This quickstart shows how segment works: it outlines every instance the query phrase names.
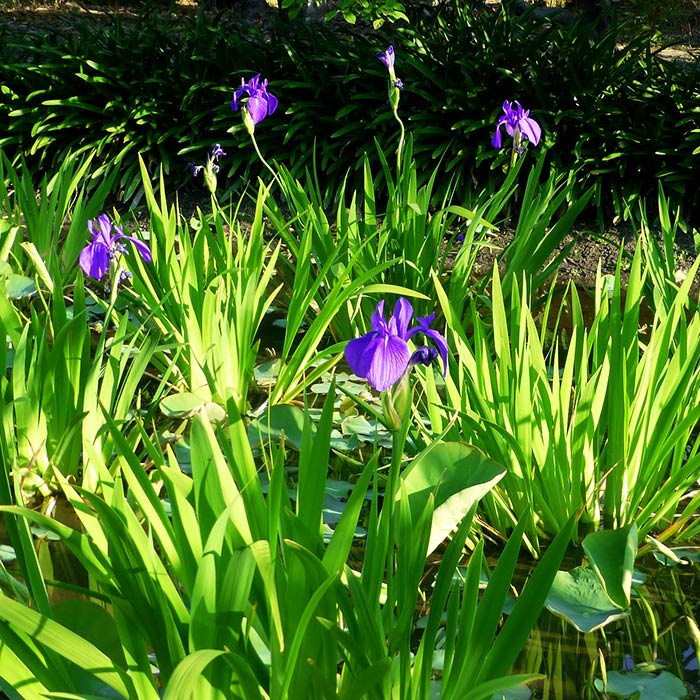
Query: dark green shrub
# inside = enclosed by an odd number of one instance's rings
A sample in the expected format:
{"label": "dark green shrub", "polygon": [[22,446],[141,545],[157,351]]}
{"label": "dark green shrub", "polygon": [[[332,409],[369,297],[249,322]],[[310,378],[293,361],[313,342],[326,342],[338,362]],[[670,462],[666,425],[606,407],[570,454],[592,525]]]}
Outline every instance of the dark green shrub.
{"label": "dark green shrub", "polygon": [[399,134],[386,102],[386,71],[374,54],[393,42],[397,52],[397,72],[405,84],[399,110],[412,135],[419,172],[431,173],[439,163],[445,179],[434,190],[439,199],[446,187],[492,189],[502,180],[509,153],[490,147],[490,138],[503,100],[518,99],[542,124],[545,136],[539,148],[548,148],[558,170],[574,172],[581,192],[595,184],[597,206],[622,216],[630,202],[656,192],[658,180],[685,211],[697,205],[697,188],[693,186],[696,151],[700,146],[698,66],[669,64],[651,52],[649,35],[639,35],[620,46],[621,26],[616,24],[593,40],[590,26],[561,26],[536,21],[528,13],[514,18],[480,4],[470,7],[458,0],[445,0],[428,14],[423,9],[391,34],[316,21],[284,21],[272,10],[263,29],[241,28],[230,14],[182,17],[160,13],[125,22],[117,17],[97,27],[76,25],[66,35],[5,33],[0,39],[0,117],[6,125],[0,144],[9,155],[24,153],[34,167],[51,169],[71,151],[96,150],[98,163],[120,165],[122,197],[136,195],[138,153],[154,173],[160,163],[176,186],[189,180],[188,161],[202,162],[213,143],[222,143],[227,154],[219,181],[240,191],[261,169],[239,117],[228,108],[232,92],[242,79],[261,73],[280,102],[280,109],[255,132],[265,158],[279,161],[298,174],[315,167],[321,186],[330,198],[349,172],[351,189],[357,163],[365,152],[378,173],[375,139],[391,153]]}

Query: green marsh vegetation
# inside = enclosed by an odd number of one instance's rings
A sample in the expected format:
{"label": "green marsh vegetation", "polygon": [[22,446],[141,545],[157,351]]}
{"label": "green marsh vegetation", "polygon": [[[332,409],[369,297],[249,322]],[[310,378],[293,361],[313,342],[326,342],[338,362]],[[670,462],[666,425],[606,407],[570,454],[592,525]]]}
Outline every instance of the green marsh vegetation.
{"label": "green marsh vegetation", "polygon": [[[685,696],[699,635],[687,576],[676,575],[674,634],[658,626],[659,581],[640,566],[650,557],[694,571],[700,468],[700,341],[695,260],[679,275],[675,239],[693,233],[697,188],[693,187],[700,104],[696,67],[668,64],[654,54],[647,34],[618,46],[618,24],[592,38],[579,26],[545,25],[480,5],[445,2],[429,13],[392,17],[377,31],[293,18],[231,33],[222,16],[141,16],[127,24],[117,14],[97,29],[78,22],[67,32],[4,33],[2,52],[0,195],[0,406],[0,510],[5,533],[0,549],[0,689],[8,698],[412,698],[565,697],[570,679],[554,635],[537,648],[538,622],[586,633],[580,697]],[[576,223],[593,227],[614,217],[628,221],[638,235],[636,250],[587,290],[556,277]],[[506,226],[514,233],[487,275],[475,275],[478,258]],[[261,337],[271,317],[283,322],[269,357]],[[198,206],[185,210],[179,202],[197,192]]]}

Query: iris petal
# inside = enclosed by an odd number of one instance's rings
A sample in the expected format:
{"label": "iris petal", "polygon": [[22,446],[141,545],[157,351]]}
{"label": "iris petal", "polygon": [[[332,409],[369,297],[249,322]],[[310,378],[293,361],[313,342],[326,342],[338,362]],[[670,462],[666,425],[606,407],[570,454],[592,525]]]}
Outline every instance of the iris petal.
{"label": "iris petal", "polygon": [[384,300],[381,300],[377,305],[375,310],[371,318],[371,323],[373,331],[385,333],[388,332],[387,324],[384,315]]}
{"label": "iris petal", "polygon": [[393,312],[393,317],[396,323],[396,328],[398,336],[403,339],[407,339],[408,327],[411,321],[413,314],[413,308],[409,301],[403,297],[400,297],[396,303]]}
{"label": "iris petal", "polygon": [[527,137],[528,141],[534,145],[538,145],[541,135],[541,128],[537,122],[525,116],[519,123],[520,132]]}
{"label": "iris petal", "polygon": [[380,392],[389,388],[399,380],[406,370],[410,357],[410,353],[407,343],[399,337],[389,335],[374,344],[371,355],[372,359],[366,378],[372,386]]}
{"label": "iris petal", "polygon": [[88,245],[80,252],[79,263],[81,268],[85,274],[99,281],[105,275],[109,268],[109,255],[108,248],[100,242],[96,242]]}
{"label": "iris petal", "polygon": [[268,109],[266,100],[263,97],[256,95],[251,96],[246,104],[246,107],[254,123],[254,124],[259,124],[267,115]]}
{"label": "iris petal", "polygon": [[366,378],[372,362],[373,356],[373,348],[376,344],[379,333],[371,332],[350,341],[345,345],[345,358],[354,374],[362,378]]}
{"label": "iris petal", "polygon": [[446,376],[448,348],[447,342],[444,336],[436,330],[429,328],[423,330],[424,335],[432,340],[435,344],[440,354],[443,366],[443,377]]}
{"label": "iris petal", "polygon": [[358,376],[366,379],[377,391],[385,391],[398,382],[408,369],[411,362],[411,354],[407,341],[417,333],[422,333],[432,340],[437,350],[425,347],[416,351],[416,362],[428,363],[439,353],[443,363],[443,375],[446,374],[448,349],[446,339],[438,331],[431,329],[430,325],[435,319],[434,313],[424,318],[417,318],[417,325],[409,328],[413,314],[413,308],[409,301],[401,296],[396,303],[388,323],[384,316],[384,300],[378,303],[372,317],[372,331],[348,342],[345,348],[345,357],[353,372]]}
{"label": "iris petal", "polygon": [[268,116],[273,114],[276,109],[278,105],[278,100],[272,93],[266,92],[266,96],[268,108],[267,112]]}
{"label": "iris petal", "polygon": [[130,241],[135,247],[143,259],[146,263],[150,263],[152,260],[152,254],[150,249],[146,243],[140,240],[130,236],[124,235],[123,237]]}
{"label": "iris petal", "polygon": [[492,136],[491,145],[495,148],[500,149],[502,146],[501,123],[499,123],[493,137]]}

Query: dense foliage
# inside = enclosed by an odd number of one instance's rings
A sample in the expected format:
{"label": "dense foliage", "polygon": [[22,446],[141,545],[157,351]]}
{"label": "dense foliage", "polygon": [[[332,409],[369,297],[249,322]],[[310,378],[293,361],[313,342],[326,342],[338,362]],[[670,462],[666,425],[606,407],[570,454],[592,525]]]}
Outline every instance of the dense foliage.
{"label": "dense foliage", "polygon": [[[644,576],[647,557],[689,568],[698,551],[685,545],[700,533],[700,308],[696,292],[700,258],[679,260],[674,246],[696,196],[689,183],[697,93],[687,74],[652,57],[645,38],[617,47],[610,31],[590,41],[579,26],[563,29],[445,2],[431,17],[412,17],[388,37],[310,22],[270,24],[240,35],[219,18],[152,18],[70,26],[71,32],[6,37],[2,109],[9,125],[0,150],[0,587],[0,697],[147,700],[489,700],[496,697],[641,697],[685,698],[700,648],[697,613],[677,576],[673,591]],[[633,220],[637,246],[585,288],[555,280],[581,215],[608,205]],[[562,663],[563,627],[583,633],[578,675]],[[187,178],[200,185],[199,206],[182,211],[175,188]],[[503,221],[514,235],[488,256],[490,270],[477,265]],[[545,608],[558,617],[558,637],[536,646]],[[673,610],[669,625],[656,614],[659,592]],[[137,211],[109,205],[120,199],[144,202]],[[629,108],[647,106],[643,124]]]}
{"label": "dense foliage", "polygon": [[139,152],[153,173],[160,163],[177,185],[187,178],[187,163],[217,140],[228,150],[227,183],[238,190],[257,169],[237,121],[224,109],[242,73],[261,72],[270,77],[286,112],[259,140],[262,152],[302,174],[315,152],[329,197],[364,151],[376,166],[375,138],[388,147],[395,138],[390,117],[382,107],[383,78],[373,53],[392,39],[401,55],[402,107],[411,124],[416,158],[422,171],[429,174],[438,162],[447,175],[444,182],[463,190],[494,181],[503,162],[488,144],[491,119],[505,97],[515,97],[539,114],[558,169],[574,173],[579,192],[593,184],[597,190],[593,203],[622,216],[636,198],[655,196],[658,181],[690,217],[698,202],[693,173],[700,140],[700,101],[695,64],[660,59],[651,43],[651,35],[623,34],[619,23],[592,35],[590,26],[541,23],[528,14],[517,16],[448,0],[383,34],[319,21],[281,20],[272,12],[264,28],[240,28],[230,15],[178,17],[156,12],[127,20],[116,14],[97,24],[71,15],[63,32],[3,30],[0,113],[8,126],[0,144],[13,157],[26,156],[34,167],[50,168],[70,153],[95,149],[102,164],[121,164],[122,197],[132,198]]}

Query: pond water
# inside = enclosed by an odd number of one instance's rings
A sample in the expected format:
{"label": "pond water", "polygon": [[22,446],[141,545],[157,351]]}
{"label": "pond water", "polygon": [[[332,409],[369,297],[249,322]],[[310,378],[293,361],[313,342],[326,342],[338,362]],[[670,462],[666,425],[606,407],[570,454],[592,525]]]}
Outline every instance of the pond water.
{"label": "pond water", "polygon": [[[700,698],[700,678],[697,655],[700,638],[697,621],[700,610],[700,565],[689,561],[673,566],[663,565],[650,553],[636,561],[636,571],[646,578],[643,584],[633,590],[629,617],[612,622],[595,632],[581,633],[569,622],[545,610],[512,672],[543,674],[546,679],[530,684],[532,698],[547,700],[586,700],[604,697],[594,689],[595,680],[608,673],[608,681],[619,672],[624,672],[624,678],[635,682],[640,691],[639,700],[664,700],[683,696],[666,693],[662,687],[661,673],[672,674],[683,682],[688,698]],[[519,575],[524,577],[527,573],[525,565]],[[609,697],[621,697],[610,692]]]}

